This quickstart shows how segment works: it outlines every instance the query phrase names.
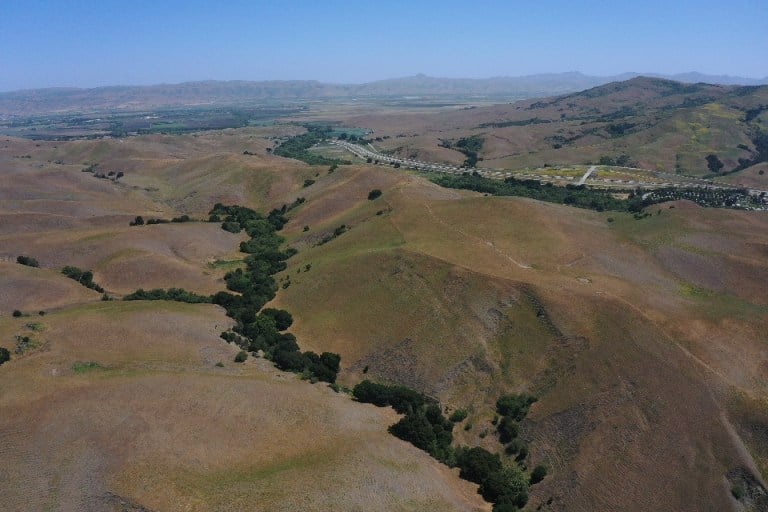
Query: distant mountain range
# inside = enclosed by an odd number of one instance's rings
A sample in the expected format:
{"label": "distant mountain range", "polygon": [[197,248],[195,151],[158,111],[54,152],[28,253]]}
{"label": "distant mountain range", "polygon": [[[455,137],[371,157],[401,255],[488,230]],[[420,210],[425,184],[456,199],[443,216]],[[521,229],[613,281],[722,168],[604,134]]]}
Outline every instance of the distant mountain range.
{"label": "distant mountain range", "polygon": [[717,76],[700,74],[695,72],[673,75],[629,73],[613,76],[591,76],[576,72],[568,72],[512,77],[497,77],[482,79],[439,78],[422,75],[384,80],[361,84],[333,84],[314,81],[209,81],[143,86],[112,86],[92,88],[55,88],[26,90],[0,93],[0,116],[17,116],[53,113],[70,113],[120,109],[129,110],[183,106],[248,104],[270,102],[296,102],[317,100],[370,99],[438,99],[442,98],[508,101],[571,93],[613,82],[626,80],[640,76],[664,78],[687,83],[705,83],[725,85],[768,85],[768,78],[752,79],[723,75]]}

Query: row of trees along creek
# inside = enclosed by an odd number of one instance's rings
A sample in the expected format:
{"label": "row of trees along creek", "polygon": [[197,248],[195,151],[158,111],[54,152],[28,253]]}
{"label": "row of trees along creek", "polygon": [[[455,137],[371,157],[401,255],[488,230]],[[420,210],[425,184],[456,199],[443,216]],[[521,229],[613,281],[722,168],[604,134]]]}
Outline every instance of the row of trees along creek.
{"label": "row of trees along creek", "polygon": [[[443,416],[439,401],[404,386],[379,384],[364,379],[353,390],[353,396],[360,402],[371,403],[380,407],[389,406],[404,416],[389,428],[389,432],[423,450],[447,465],[460,468],[460,477],[478,484],[480,494],[488,501],[493,503],[493,512],[512,512],[522,508],[527,504],[529,486],[540,482],[547,474],[545,466],[536,466],[529,473],[525,464],[528,457],[527,445],[519,436],[519,423],[524,420],[531,405],[536,401],[535,397],[523,394],[504,395],[497,401],[496,408],[497,416],[494,420],[498,431],[500,443],[506,445],[504,458],[481,447],[453,447],[453,422]],[[462,421],[467,415],[457,415],[456,420]]]}
{"label": "row of trees along creek", "polygon": [[340,367],[340,355],[328,352],[319,355],[311,351],[301,352],[295,336],[285,331],[292,325],[293,319],[289,311],[263,307],[275,297],[278,286],[273,276],[287,267],[286,261],[297,252],[293,247],[282,251],[280,247],[285,240],[276,233],[287,223],[286,213],[292,208],[302,203],[303,199],[289,206],[285,205],[279,209],[273,209],[266,217],[252,209],[240,206],[228,206],[217,203],[209,213],[209,222],[222,222],[222,229],[234,233],[246,232],[250,239],[240,243],[240,250],[248,255],[244,260],[245,268],[228,272],[224,277],[228,291],[221,291],[211,296],[203,296],[180,289],[137,291],[125,297],[124,300],[174,300],[186,302],[210,302],[222,306],[235,323],[232,329],[222,333],[221,337],[228,342],[238,345],[242,350],[255,354],[260,352],[280,369],[301,374],[309,380],[334,383]]}

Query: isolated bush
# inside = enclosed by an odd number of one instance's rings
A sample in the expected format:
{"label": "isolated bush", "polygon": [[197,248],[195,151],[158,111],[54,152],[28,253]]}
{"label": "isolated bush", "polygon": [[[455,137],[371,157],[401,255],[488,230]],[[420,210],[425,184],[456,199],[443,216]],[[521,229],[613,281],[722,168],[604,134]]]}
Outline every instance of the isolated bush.
{"label": "isolated bush", "polygon": [[533,485],[538,483],[542,481],[546,477],[547,473],[547,468],[542,465],[537,465],[531,473],[530,478],[530,484]]}
{"label": "isolated bush", "polygon": [[457,409],[457,410],[453,412],[449,418],[450,421],[456,423],[460,422],[467,418],[468,414],[467,410],[465,409]]}
{"label": "isolated bush", "polygon": [[21,255],[17,257],[16,262],[23,265],[33,267],[39,267],[39,264],[37,260],[33,258],[28,256]]}
{"label": "isolated bush", "polygon": [[10,360],[10,351],[4,347],[0,347],[0,365]]}
{"label": "isolated bush", "polygon": [[382,191],[378,189],[374,189],[369,192],[368,196],[368,200],[374,200],[381,196],[382,195]]}
{"label": "isolated bush", "polygon": [[720,171],[724,166],[723,162],[714,154],[709,154],[706,158],[708,168],[712,173],[716,173]]}
{"label": "isolated bush", "polygon": [[22,316],[22,312],[19,310],[14,310],[12,314],[13,317],[20,317]]}
{"label": "isolated bush", "polygon": [[239,363],[246,361],[248,354],[246,351],[242,350],[237,353],[237,354],[234,359],[234,362]]}

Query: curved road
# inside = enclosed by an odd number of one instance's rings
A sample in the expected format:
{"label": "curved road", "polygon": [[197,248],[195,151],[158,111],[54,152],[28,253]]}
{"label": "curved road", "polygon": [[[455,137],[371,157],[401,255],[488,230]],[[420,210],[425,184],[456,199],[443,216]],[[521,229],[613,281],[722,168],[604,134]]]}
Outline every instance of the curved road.
{"label": "curved road", "polygon": [[[329,143],[339,146],[361,158],[370,158],[375,161],[392,164],[399,164],[404,167],[434,172],[458,175],[468,172],[475,172],[484,177],[492,179],[504,179],[508,177],[514,177],[520,179],[530,179],[542,182],[552,182],[573,181],[573,176],[548,176],[531,173],[481,168],[469,168],[461,167],[450,164],[444,164],[394,157],[380,153],[369,143],[367,147],[340,140],[333,140]],[[736,188],[716,184],[711,181],[700,178],[684,177],[658,172],[656,176],[665,180],[664,182],[650,182],[592,177],[597,171],[597,166],[591,166],[587,171],[575,184],[580,185],[589,185],[605,188],[611,187],[678,188],[701,188],[721,190],[732,190]],[[751,195],[759,195],[765,191],[750,189]]]}

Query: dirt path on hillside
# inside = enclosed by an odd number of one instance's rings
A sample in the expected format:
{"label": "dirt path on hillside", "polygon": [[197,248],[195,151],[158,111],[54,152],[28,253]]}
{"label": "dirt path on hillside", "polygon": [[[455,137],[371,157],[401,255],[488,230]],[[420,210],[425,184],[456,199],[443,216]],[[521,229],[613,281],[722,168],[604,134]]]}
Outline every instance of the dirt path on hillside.
{"label": "dirt path on hillside", "polygon": [[532,269],[532,266],[519,262],[495,246],[493,242],[470,234],[458,228],[447,223],[436,216],[428,202],[424,204],[429,216],[437,223],[453,231],[457,232],[466,238],[473,240],[481,245],[488,247],[498,255],[506,259],[517,266],[522,269]]}

